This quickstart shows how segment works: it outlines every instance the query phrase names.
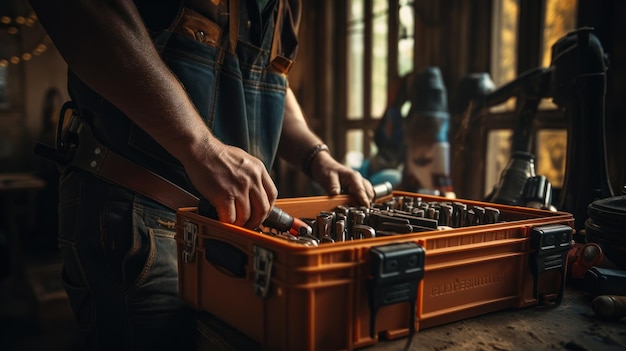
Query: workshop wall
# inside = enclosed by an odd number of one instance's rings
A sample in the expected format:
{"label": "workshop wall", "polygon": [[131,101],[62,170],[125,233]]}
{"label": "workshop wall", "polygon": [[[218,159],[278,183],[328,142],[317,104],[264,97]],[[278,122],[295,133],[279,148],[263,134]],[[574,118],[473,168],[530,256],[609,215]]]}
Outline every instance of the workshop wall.
{"label": "workshop wall", "polygon": [[2,20],[0,27],[0,68],[5,74],[3,81],[4,103],[0,103],[0,172],[29,172],[42,161],[32,153],[32,145],[44,132],[44,107],[47,93],[52,90],[58,92],[57,100],[67,100],[66,87],[66,65],[35,18],[26,0],[13,0],[0,4],[0,16]]}

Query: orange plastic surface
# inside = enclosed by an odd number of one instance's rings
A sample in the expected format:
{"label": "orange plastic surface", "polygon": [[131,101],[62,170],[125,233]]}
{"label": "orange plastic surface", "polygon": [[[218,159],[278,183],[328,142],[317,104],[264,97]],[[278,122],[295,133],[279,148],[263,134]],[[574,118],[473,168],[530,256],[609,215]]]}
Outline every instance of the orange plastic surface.
{"label": "orange plastic surface", "polygon": [[[182,298],[196,308],[209,312],[271,350],[351,350],[374,344],[379,340],[370,338],[370,314],[366,284],[369,278],[369,251],[372,247],[397,242],[416,242],[426,250],[425,273],[418,290],[416,329],[431,327],[507,308],[518,308],[538,304],[533,295],[533,282],[528,260],[531,251],[529,233],[532,226],[557,223],[573,226],[573,216],[568,213],[547,211],[455,199],[468,205],[491,206],[501,210],[501,223],[336,243],[311,247],[293,243],[265,234],[218,222],[196,214],[196,208],[179,209],[177,216],[177,234],[179,265],[179,288]],[[351,203],[351,197],[341,195],[332,198],[324,196],[278,200],[275,204],[294,217],[313,217],[320,212]],[[204,239],[217,240],[228,244],[246,256],[245,277],[238,277],[205,259]],[[409,303],[382,306],[378,311],[375,324],[378,335],[393,338],[408,335]],[[272,272],[267,295],[261,298],[255,291],[254,251],[256,246],[273,252]],[[546,297],[556,294],[563,282],[561,278],[548,271],[540,278],[539,295]],[[183,260],[185,248],[184,228],[190,224],[198,229],[195,257],[190,263]],[[446,198],[395,191],[394,196],[419,196],[425,201],[450,201]]]}

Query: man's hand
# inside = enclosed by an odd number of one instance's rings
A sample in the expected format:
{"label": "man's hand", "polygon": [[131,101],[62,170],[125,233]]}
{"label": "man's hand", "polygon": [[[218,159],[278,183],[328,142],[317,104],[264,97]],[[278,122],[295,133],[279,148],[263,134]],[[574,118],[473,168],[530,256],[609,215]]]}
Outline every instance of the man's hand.
{"label": "man's hand", "polygon": [[[361,205],[369,206],[374,196],[374,191],[371,183],[365,179],[356,171],[336,161],[329,152],[324,151],[316,154],[311,161],[311,178],[315,181],[330,195],[336,195],[344,191],[350,193]],[[292,90],[288,87],[285,98],[285,112],[279,152],[280,156],[296,167],[301,166],[303,158],[310,151],[312,146],[322,143],[321,139],[316,136],[309,128],[298,102]]]}
{"label": "man's hand", "polygon": [[252,229],[258,227],[268,216],[278,193],[273,181],[260,160],[250,155],[241,149],[214,142],[212,147],[205,146],[206,151],[194,152],[193,157],[184,160],[185,170],[196,188],[215,208],[220,221],[237,225]]}
{"label": "man's hand", "polygon": [[362,206],[370,206],[375,194],[372,185],[369,180],[363,178],[359,172],[348,167],[338,162],[327,152],[320,152],[313,159],[311,165],[311,178],[315,181],[330,195],[335,195],[340,194],[342,190],[347,192],[353,196]]}

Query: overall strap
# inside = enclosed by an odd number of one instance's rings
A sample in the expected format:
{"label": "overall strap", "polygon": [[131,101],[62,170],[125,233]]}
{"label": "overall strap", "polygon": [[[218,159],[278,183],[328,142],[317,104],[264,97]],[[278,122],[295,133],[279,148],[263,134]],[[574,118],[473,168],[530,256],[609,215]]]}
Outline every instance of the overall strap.
{"label": "overall strap", "polygon": [[294,61],[284,56],[279,52],[280,48],[281,33],[282,33],[284,18],[285,17],[284,12],[284,0],[278,0],[278,8],[277,17],[274,24],[274,28],[272,45],[270,53],[269,64],[271,70],[284,74],[288,74],[290,70]]}
{"label": "overall strap", "polygon": [[229,0],[229,6],[228,4],[229,12],[229,43],[231,54],[236,55],[236,48],[238,39],[239,29],[239,0]]}
{"label": "overall strap", "polygon": [[280,54],[278,52],[279,48],[279,44],[281,33],[283,21],[283,0],[278,0],[278,8],[277,17],[274,24],[274,29],[273,38],[270,57],[270,63]]}
{"label": "overall strap", "polygon": [[[230,50],[233,55],[236,54],[236,49],[239,31],[239,0],[229,0],[229,40]],[[279,49],[280,33],[282,29],[284,5],[283,0],[278,0],[278,6],[277,17],[274,24],[274,29],[272,45],[271,49],[270,62],[279,55],[278,51]]]}

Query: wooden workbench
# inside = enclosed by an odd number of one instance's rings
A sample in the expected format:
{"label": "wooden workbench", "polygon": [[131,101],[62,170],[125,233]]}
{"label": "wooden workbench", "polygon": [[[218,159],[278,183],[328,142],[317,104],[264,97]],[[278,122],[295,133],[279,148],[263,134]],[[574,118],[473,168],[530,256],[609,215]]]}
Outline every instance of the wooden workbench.
{"label": "wooden workbench", "polygon": [[[560,350],[597,351],[626,350],[626,318],[618,322],[606,322],[598,320],[591,309],[590,301],[586,293],[579,288],[567,286],[562,303],[554,307],[538,306],[501,311],[419,331],[410,338],[403,338],[396,340],[381,340],[376,344],[363,350],[374,351],[409,350],[413,351],[500,350]],[[205,313],[201,313],[198,325],[201,336],[199,350],[260,350],[259,345]]]}

